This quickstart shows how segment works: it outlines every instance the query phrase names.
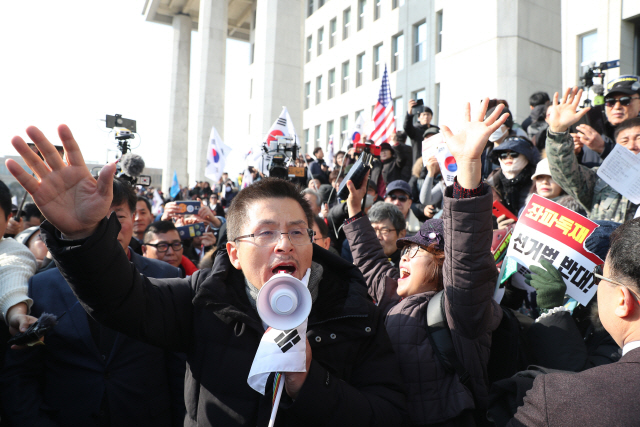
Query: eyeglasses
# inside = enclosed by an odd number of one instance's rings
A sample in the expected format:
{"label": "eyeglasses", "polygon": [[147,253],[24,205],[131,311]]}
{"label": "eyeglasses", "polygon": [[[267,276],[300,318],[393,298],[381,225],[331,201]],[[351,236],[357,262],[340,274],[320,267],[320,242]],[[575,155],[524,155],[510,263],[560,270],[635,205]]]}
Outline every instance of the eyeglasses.
{"label": "eyeglasses", "polygon": [[508,158],[516,159],[517,158],[520,156],[520,153],[514,152],[504,152],[499,155],[500,159],[504,160]]}
{"label": "eyeglasses", "polygon": [[419,251],[422,250],[424,251],[424,249],[418,245],[414,244],[413,245],[405,246],[401,251],[401,258],[405,256],[407,254],[409,259],[414,258]]}
{"label": "eyeglasses", "polygon": [[256,246],[263,247],[274,245],[279,242],[283,235],[287,235],[292,244],[299,246],[311,244],[313,240],[314,232],[312,229],[304,228],[292,229],[289,232],[285,233],[278,230],[266,230],[251,234],[240,236],[233,241],[236,242],[241,239],[251,238],[253,242]]}
{"label": "eyeglasses", "polygon": [[614,107],[617,102],[619,102],[621,106],[626,106],[630,105],[631,101],[636,99],[640,99],[640,97],[635,97],[623,96],[618,99],[612,98],[606,98],[605,101],[605,105],[609,107]]}
{"label": "eyeglasses", "polygon": [[380,234],[381,236],[385,237],[392,231],[397,231],[396,229],[392,229],[385,227],[379,228],[375,228],[375,227],[373,228],[376,233],[376,234]]}
{"label": "eyeglasses", "polygon": [[593,272],[595,285],[599,285],[601,280],[605,280],[616,285],[622,286],[626,288],[635,295],[637,303],[640,299],[640,296],[627,285],[624,284],[603,276],[603,264],[595,266]]}
{"label": "eyeglasses", "polygon": [[155,247],[158,252],[163,253],[168,251],[169,247],[173,248],[174,253],[179,251],[183,248],[183,244],[180,240],[180,242],[166,243],[168,242],[160,242],[155,244],[149,243],[147,243],[143,244],[147,246],[151,246]]}
{"label": "eyeglasses", "polygon": [[410,199],[409,198],[409,197],[405,195],[398,195],[392,194],[394,195],[388,195],[387,198],[389,198],[393,201],[398,200],[403,203]]}

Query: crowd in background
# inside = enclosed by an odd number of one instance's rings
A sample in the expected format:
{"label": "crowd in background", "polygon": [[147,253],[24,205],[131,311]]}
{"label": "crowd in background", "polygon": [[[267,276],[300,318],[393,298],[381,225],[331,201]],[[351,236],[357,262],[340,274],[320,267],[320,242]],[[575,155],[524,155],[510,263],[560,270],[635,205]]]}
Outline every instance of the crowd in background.
{"label": "crowd in background", "polygon": [[[383,313],[392,348],[398,357],[407,406],[406,425],[569,425],[565,422],[544,424],[524,397],[537,376],[552,370],[579,372],[620,361],[623,352],[618,337],[598,319],[598,299],[557,311],[571,300],[558,270],[548,262],[532,269],[527,281],[536,291],[530,293],[508,282],[500,305],[491,299],[499,268],[488,249],[477,242],[490,242],[497,232],[511,229],[534,193],[597,222],[600,226],[584,245],[604,260],[608,256],[610,241],[622,239],[616,228],[638,226],[639,207],[598,176],[597,170],[617,145],[640,154],[640,83],[636,76],[623,76],[609,83],[603,105],[580,109],[577,88],[552,97],[541,91],[530,95],[531,114],[519,125],[510,113],[508,100],[494,98],[485,102],[482,120],[490,124],[505,118],[482,145],[479,163],[481,184],[471,189],[459,181],[447,186],[436,156],[424,160],[422,147],[438,134],[451,141],[451,132],[432,123],[433,113],[428,107],[416,113],[416,101],[410,100],[403,128],[382,144],[361,187],[343,181],[361,154],[362,144],[350,144],[346,151],[331,153],[331,165],[322,147],[296,159],[294,165],[304,169],[304,177],[292,178],[314,216],[312,242],[360,269],[369,295]],[[0,267],[0,310],[14,334],[27,313],[37,318],[47,311],[76,319],[68,331],[45,337],[45,345],[7,351],[0,380],[3,425],[183,425],[186,352],[165,350],[128,337],[102,325],[87,314],[75,298],[41,236],[42,215],[33,202],[19,208],[3,200],[12,198],[5,185],[0,186],[3,234],[0,251],[14,252],[29,264],[20,273]],[[114,181],[111,208],[119,221],[118,241],[131,263],[147,277],[186,278],[213,267],[228,243],[227,221],[231,205],[244,191],[241,174],[236,181],[224,173],[217,183],[199,182],[170,199],[157,190]],[[448,324],[456,357],[446,362],[425,325],[428,302],[444,288],[443,319]],[[623,274],[633,292],[638,291],[640,260],[635,252],[635,266]],[[497,330],[504,334],[509,325],[513,350],[496,338]],[[269,178],[255,168],[249,168],[253,185]],[[198,201],[197,211],[186,215],[183,201]],[[491,207],[497,200],[508,212],[493,217]],[[341,184],[349,187],[349,198],[337,197]],[[22,300],[7,296],[16,288],[28,297]],[[539,366],[526,375],[512,376],[532,365]],[[525,408],[511,421],[519,406]],[[478,415],[489,410],[489,419]]]}

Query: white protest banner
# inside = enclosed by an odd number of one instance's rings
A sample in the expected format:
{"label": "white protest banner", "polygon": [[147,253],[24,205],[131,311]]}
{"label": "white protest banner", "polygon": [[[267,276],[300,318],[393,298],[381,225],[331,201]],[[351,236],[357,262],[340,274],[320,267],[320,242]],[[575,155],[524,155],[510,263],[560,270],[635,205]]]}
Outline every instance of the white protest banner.
{"label": "white protest banner", "polygon": [[422,150],[422,156],[423,164],[426,168],[428,158],[435,157],[438,161],[442,175],[446,185],[448,186],[452,185],[457,174],[457,164],[455,159],[450,152],[442,134],[436,134],[423,143]]}
{"label": "white protest banner", "polygon": [[[526,206],[515,227],[507,252],[507,257],[516,261],[519,265],[518,270],[522,267],[527,268],[532,265],[540,266],[539,261],[544,258],[553,264],[561,274],[567,287],[566,293],[581,304],[587,305],[594,295],[597,289],[592,272],[595,265],[604,263],[598,256],[588,251],[584,246],[584,242],[598,225],[590,220],[552,201],[534,194]],[[504,291],[499,284],[495,298],[499,298],[499,293]],[[506,272],[502,271],[498,283]]]}
{"label": "white protest banner", "polygon": [[602,179],[616,191],[635,204],[640,204],[640,157],[619,144],[615,144],[614,148],[599,168],[597,174]]}

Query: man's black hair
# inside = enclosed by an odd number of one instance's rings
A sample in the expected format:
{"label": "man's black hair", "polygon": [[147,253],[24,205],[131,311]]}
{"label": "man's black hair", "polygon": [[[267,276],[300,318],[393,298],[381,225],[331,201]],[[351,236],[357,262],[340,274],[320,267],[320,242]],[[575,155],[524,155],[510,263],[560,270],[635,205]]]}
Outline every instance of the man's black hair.
{"label": "man's black hair", "polygon": [[407,137],[407,136],[406,132],[401,131],[397,131],[399,132],[396,132],[396,141],[400,143],[406,143]]}
{"label": "man's black hair", "polygon": [[34,216],[42,220],[42,215],[40,211],[37,206],[33,203],[26,203],[23,207],[23,215],[22,215],[25,220],[28,221]]}
{"label": "man's black hair", "polygon": [[317,152],[322,150],[322,148],[320,147],[315,147],[313,151],[313,155],[316,156]]}
{"label": "man's black hair", "polygon": [[147,208],[149,211],[150,212],[152,211],[152,207],[150,202],[149,199],[143,196],[137,196],[137,202],[142,201],[146,204]]}
{"label": "man's black hair", "polygon": [[542,105],[548,102],[550,102],[550,98],[548,94],[545,92],[535,92],[535,93],[531,95],[529,99],[529,103],[531,107],[535,107],[539,105]]}
{"label": "man's black hair", "polygon": [[10,191],[6,184],[0,179],[0,208],[3,212],[6,220],[8,220],[10,214],[12,210],[12,196]]}
{"label": "man's black hair", "polygon": [[300,188],[288,181],[276,178],[265,178],[238,192],[232,201],[227,214],[227,227],[228,241],[232,242],[239,236],[242,231],[243,225],[247,224],[247,213],[251,205],[255,202],[266,199],[283,199],[287,198],[292,199],[297,202],[303,210],[307,220],[308,227],[312,227],[314,215],[309,204],[300,192]]}
{"label": "man's black hair", "polygon": [[424,110],[423,112],[431,114],[433,117],[433,112],[430,107],[425,106]]}
{"label": "man's black hair", "polygon": [[153,238],[153,234],[163,234],[173,230],[177,231],[176,227],[172,221],[157,221],[150,224],[145,231],[143,242],[148,244]]}
{"label": "man's black hair", "polygon": [[137,201],[137,197],[133,189],[130,184],[117,178],[114,178],[113,185],[113,196],[111,206],[118,206],[125,203],[127,204],[132,214],[135,212],[136,208]]}
{"label": "man's black hair", "polygon": [[640,117],[634,117],[636,118],[631,118],[624,121],[616,127],[616,129],[614,135],[614,141],[617,141],[618,136],[621,131],[635,127],[640,127]]}
{"label": "man's black hair", "polygon": [[315,223],[319,229],[320,231],[321,236],[314,236],[314,238],[320,238],[318,237],[327,238],[328,236],[329,230],[327,225],[324,220],[324,219],[319,216],[315,216],[314,219]]}
{"label": "man's black hair", "polygon": [[623,224],[612,233],[610,239],[611,244],[607,258],[613,277],[626,285],[632,285],[635,292],[640,292],[640,259],[638,255],[640,252],[640,217]]}

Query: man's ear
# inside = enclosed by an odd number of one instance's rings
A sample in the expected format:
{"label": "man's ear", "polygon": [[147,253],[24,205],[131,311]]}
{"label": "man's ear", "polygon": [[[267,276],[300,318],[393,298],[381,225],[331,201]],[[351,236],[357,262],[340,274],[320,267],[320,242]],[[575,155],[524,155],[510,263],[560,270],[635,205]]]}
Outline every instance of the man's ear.
{"label": "man's ear", "polygon": [[398,234],[398,238],[402,238],[406,236],[407,230],[405,229],[401,231]]}
{"label": "man's ear", "polygon": [[229,257],[231,263],[236,269],[241,270],[242,270],[240,262],[238,255],[238,251],[237,244],[233,242],[227,242],[226,247]]}
{"label": "man's ear", "polygon": [[616,290],[616,307],[614,312],[617,316],[621,318],[625,318],[632,315],[637,307],[636,308],[637,302],[635,295],[626,287],[624,286],[618,286]]}
{"label": "man's ear", "polygon": [[147,246],[143,244],[142,246],[141,244],[141,246],[143,257],[146,257],[147,251]]}

